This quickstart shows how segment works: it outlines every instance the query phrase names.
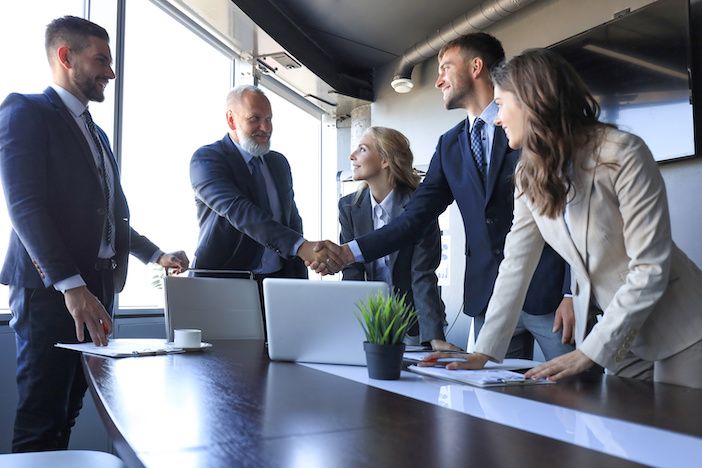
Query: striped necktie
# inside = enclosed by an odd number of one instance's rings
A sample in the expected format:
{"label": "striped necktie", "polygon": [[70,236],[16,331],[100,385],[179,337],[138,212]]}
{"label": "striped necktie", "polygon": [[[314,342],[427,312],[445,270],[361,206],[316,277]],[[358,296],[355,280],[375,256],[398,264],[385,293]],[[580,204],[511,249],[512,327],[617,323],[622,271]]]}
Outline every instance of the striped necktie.
{"label": "striped necktie", "polygon": [[85,120],[90,134],[99,154],[97,169],[101,179],[106,208],[106,212],[107,216],[105,226],[105,240],[108,245],[112,245],[112,229],[111,220],[113,216],[110,200],[111,200],[111,192],[106,170],[106,159],[105,152],[97,132],[96,126],[89,111],[86,109],[83,114]]}

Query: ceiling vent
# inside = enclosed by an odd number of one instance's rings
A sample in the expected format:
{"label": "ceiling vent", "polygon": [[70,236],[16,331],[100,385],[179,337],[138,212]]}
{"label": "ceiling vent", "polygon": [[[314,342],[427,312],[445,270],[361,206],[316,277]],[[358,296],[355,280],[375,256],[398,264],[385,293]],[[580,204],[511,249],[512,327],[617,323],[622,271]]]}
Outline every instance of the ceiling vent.
{"label": "ceiling vent", "polygon": [[285,69],[290,70],[301,68],[301,64],[286,52],[282,51],[279,52],[261,55],[257,57],[259,60],[264,62],[268,68],[272,68],[275,72],[279,66]]}

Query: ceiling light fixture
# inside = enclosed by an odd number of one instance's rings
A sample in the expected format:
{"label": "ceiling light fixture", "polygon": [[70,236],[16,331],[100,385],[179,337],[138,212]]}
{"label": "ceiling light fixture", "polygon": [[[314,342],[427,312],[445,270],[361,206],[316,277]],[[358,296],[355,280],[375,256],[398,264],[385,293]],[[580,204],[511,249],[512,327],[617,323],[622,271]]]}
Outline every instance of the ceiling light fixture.
{"label": "ceiling light fixture", "polygon": [[406,77],[396,76],[391,83],[391,85],[396,92],[401,94],[408,93],[411,91],[414,85],[411,79]]}

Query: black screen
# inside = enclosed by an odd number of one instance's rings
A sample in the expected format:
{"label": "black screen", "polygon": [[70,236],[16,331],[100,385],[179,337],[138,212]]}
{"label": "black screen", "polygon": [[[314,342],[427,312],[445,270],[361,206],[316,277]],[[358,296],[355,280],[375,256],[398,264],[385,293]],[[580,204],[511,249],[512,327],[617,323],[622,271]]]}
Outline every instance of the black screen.
{"label": "black screen", "polygon": [[617,125],[621,129],[643,137],[657,161],[694,155],[695,149],[692,97],[689,76],[690,38],[687,0],[661,0],[559,43],[551,47],[574,66],[601,105],[601,120]]}

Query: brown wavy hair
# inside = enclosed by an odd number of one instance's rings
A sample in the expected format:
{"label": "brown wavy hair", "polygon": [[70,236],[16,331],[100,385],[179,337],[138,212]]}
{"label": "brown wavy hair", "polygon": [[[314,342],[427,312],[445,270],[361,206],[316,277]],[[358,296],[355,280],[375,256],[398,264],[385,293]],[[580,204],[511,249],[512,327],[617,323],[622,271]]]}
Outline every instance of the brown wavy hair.
{"label": "brown wavy hair", "polygon": [[[420,182],[420,178],[413,166],[413,154],[410,148],[410,143],[407,137],[397,130],[390,128],[377,126],[373,126],[366,130],[372,137],[376,148],[382,160],[388,162],[389,166],[389,180],[392,187],[405,187],[411,190],[416,189]],[[364,183],[360,187],[359,192],[368,185]]]}
{"label": "brown wavy hair", "polygon": [[541,214],[554,219],[563,213],[572,184],[571,174],[575,167],[574,155],[577,149],[591,141],[603,126],[598,120],[600,107],[579,76],[570,64],[553,51],[545,49],[528,49],[521,54],[498,66],[492,72],[493,82],[502,89],[515,94],[525,113],[524,137],[521,157],[515,172],[516,183],[521,190],[520,196],[525,194]]}

